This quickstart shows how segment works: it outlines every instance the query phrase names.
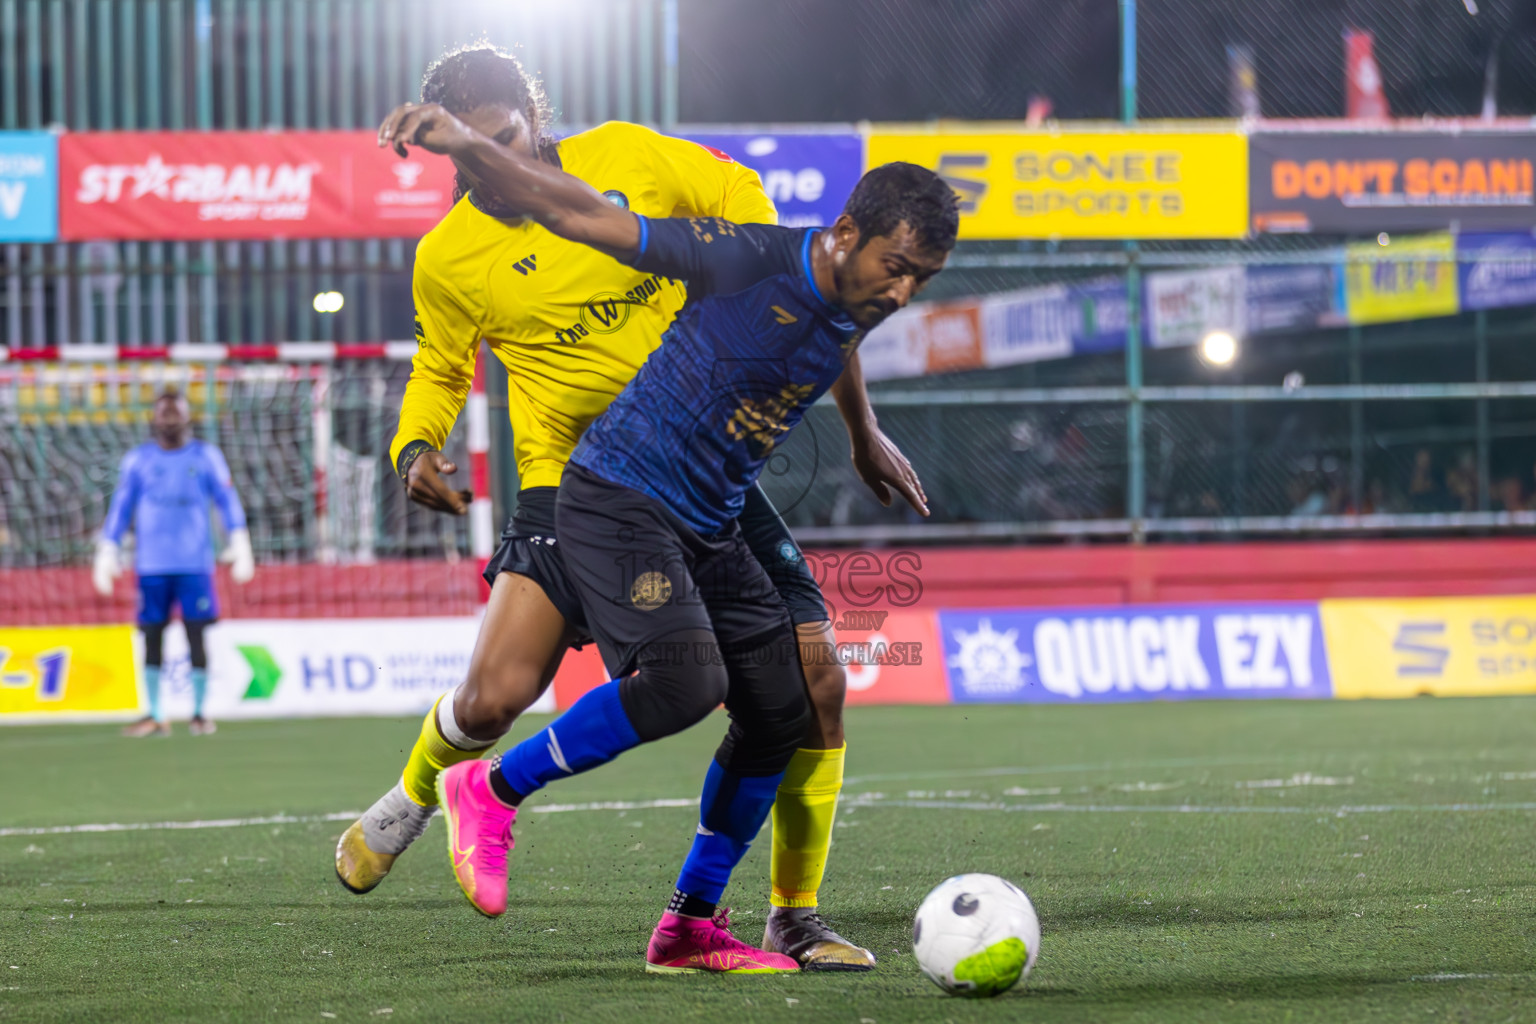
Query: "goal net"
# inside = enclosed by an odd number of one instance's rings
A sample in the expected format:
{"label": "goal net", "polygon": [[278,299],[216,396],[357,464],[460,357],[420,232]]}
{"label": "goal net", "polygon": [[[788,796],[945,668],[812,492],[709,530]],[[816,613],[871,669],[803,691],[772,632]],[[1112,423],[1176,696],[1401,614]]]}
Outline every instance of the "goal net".
{"label": "goal net", "polygon": [[[171,387],[188,397],[194,416],[194,435],[221,448],[247,515],[258,564],[257,578],[245,587],[220,586],[226,617],[292,618],[470,614],[479,604],[468,518],[441,515],[408,503],[387,459],[410,363],[388,358],[336,359],[325,361],[76,361],[0,363],[0,623],[12,625],[118,622],[132,619],[132,588],[120,581],[112,599],[99,597],[90,587],[90,562],[125,452],[148,439],[149,411],[156,396]],[[459,426],[445,449],[467,471],[465,428]],[[131,538],[124,558],[131,566]]]}

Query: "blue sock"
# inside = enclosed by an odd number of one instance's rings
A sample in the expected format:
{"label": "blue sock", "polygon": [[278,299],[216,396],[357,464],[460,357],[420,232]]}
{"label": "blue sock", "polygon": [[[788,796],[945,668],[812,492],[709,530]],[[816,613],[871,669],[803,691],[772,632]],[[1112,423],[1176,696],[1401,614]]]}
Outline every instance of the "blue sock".
{"label": "blue sock", "polygon": [[161,667],[146,665],[144,674],[149,716],[156,721],[163,721],[160,705],[160,693]]}
{"label": "blue sock", "polygon": [[207,688],[207,668],[197,668],[193,667],[190,674],[193,697],[193,717],[198,718],[203,717],[204,704]]}
{"label": "blue sock", "polygon": [[766,820],[774,803],[783,772],[770,776],[743,776],[722,767],[712,759],[706,776],[701,801],[700,824],[676,884],[677,891],[712,905],[718,904],[735,867],[745,854]]}
{"label": "blue sock", "polygon": [[546,729],[525,740],[499,757],[495,766],[508,786],[523,798],[555,779],[580,773],[608,762],[642,742],[621,706],[618,681],[614,680],[588,692]]}

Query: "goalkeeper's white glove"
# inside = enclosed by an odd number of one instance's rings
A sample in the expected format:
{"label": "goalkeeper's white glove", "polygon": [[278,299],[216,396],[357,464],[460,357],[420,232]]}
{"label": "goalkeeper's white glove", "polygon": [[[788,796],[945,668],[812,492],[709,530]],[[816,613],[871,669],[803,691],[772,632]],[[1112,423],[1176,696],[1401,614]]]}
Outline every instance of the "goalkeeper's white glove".
{"label": "goalkeeper's white glove", "polygon": [[229,544],[221,556],[221,560],[231,565],[231,576],[235,583],[242,584],[250,582],[255,572],[255,564],[248,529],[237,529],[229,533]]}
{"label": "goalkeeper's white glove", "polygon": [[103,597],[112,597],[114,580],[122,573],[119,544],[103,537],[97,544],[92,571],[92,581],[94,589]]}

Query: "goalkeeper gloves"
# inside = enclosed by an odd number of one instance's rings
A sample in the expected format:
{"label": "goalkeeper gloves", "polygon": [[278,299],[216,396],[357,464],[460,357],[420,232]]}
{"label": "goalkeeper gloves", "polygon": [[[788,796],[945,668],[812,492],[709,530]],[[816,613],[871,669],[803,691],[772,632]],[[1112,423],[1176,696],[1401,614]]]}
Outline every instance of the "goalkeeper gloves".
{"label": "goalkeeper gloves", "polygon": [[119,545],[115,542],[102,537],[97,544],[92,570],[92,584],[97,593],[104,597],[112,597],[114,580],[122,573],[122,569]]}
{"label": "goalkeeper gloves", "polygon": [[228,546],[219,559],[231,565],[231,577],[236,584],[243,584],[250,582],[255,572],[255,564],[248,529],[237,529],[230,532]]}

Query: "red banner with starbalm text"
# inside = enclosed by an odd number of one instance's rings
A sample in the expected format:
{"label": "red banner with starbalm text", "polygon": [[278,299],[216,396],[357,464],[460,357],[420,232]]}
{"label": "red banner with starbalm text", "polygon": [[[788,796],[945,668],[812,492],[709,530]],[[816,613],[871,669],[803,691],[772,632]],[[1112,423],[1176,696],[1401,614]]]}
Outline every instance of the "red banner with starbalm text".
{"label": "red banner with starbalm text", "polygon": [[454,169],[449,160],[413,148],[406,159],[378,146],[376,134],[369,131],[289,132],[113,132],[65,134],[59,140],[60,236],[66,240],[227,240],[250,239],[419,237],[436,224],[452,205]]}

